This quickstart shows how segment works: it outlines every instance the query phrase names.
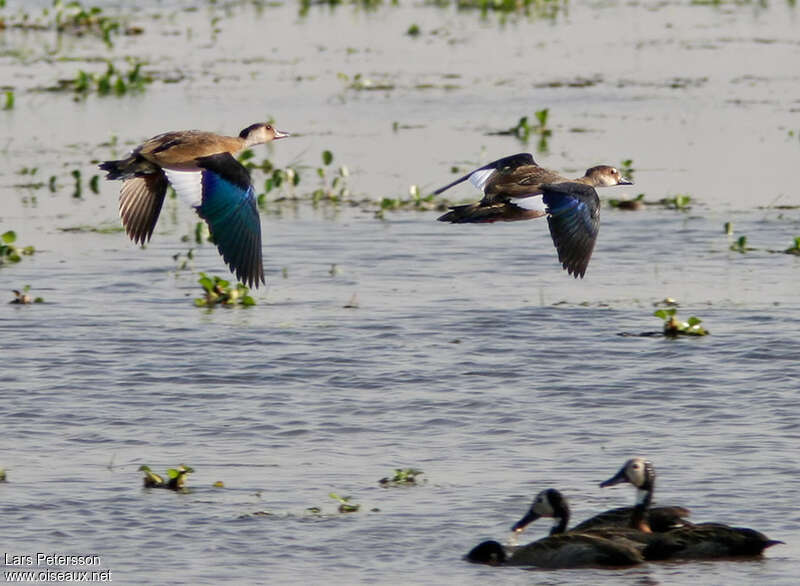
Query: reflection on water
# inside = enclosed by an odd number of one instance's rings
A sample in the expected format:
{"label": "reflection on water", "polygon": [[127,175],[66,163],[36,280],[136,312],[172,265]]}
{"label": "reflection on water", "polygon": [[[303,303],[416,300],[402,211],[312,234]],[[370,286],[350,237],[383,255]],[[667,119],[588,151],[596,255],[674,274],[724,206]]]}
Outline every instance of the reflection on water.
{"label": "reflection on water", "polygon": [[[780,253],[800,231],[797,210],[763,207],[797,202],[788,185],[799,145],[789,139],[787,113],[798,78],[787,67],[794,13],[782,4],[763,9],[674,5],[572,7],[554,23],[516,19],[502,26],[471,13],[417,6],[385,7],[369,14],[342,7],[298,17],[293,5],[261,10],[236,4],[220,22],[215,39],[208,34],[213,7],[147,23],[144,36],[119,38],[113,55],[139,54],[156,70],[185,72],[180,84],[155,84],[140,96],[72,101],[68,96],[27,91],[73,73],[75,63],[3,56],[0,65],[17,90],[16,107],[0,114],[3,127],[0,232],[12,229],[38,253],[0,271],[0,290],[30,285],[45,305],[0,307],[3,457],[10,482],[1,486],[9,552],[99,553],[116,580],[200,583],[325,581],[331,583],[481,583],[499,578],[508,583],[793,583],[800,523],[791,491],[797,442],[797,258]],[[252,309],[204,311],[193,306],[198,271],[224,275],[226,270],[211,244],[199,247],[191,269],[177,272],[173,254],[187,252],[195,218],[169,200],[158,231],[145,251],[133,247],[122,233],[63,232],[62,228],[116,224],[116,186],[71,198],[70,171],[95,172],[89,160],[119,155],[142,138],[170,128],[200,127],[229,132],[266,115],[304,136],[258,153],[278,163],[309,165],[300,187],[311,192],[320,151],[328,147],[351,171],[351,189],[376,200],[405,193],[410,183],[441,185],[451,169],[526,149],[513,138],[484,135],[547,105],[555,132],[542,162],[565,171],[633,157],[637,186],[613,196],[692,194],[694,206],[687,212],[651,208],[634,214],[603,208],[598,245],[584,281],[561,272],[544,220],[491,226],[442,226],[433,212],[390,213],[380,222],[369,208],[290,208],[262,216],[268,286]],[[473,566],[460,558],[483,538],[503,539],[539,489],[555,486],[569,496],[576,519],[632,501],[629,491],[602,491],[595,486],[635,453],[651,457],[660,473],[655,501],[689,506],[695,519],[753,527],[785,542],[757,561],[653,564],[628,570],[547,572]],[[658,330],[652,304],[668,296],[678,299],[680,316],[698,315],[713,334],[701,339],[619,337],[618,332]],[[188,495],[142,490],[137,467],[145,461],[158,470],[184,462],[196,468]],[[336,73],[391,73],[397,89],[377,92],[347,90]],[[424,469],[427,484],[407,489],[379,487],[378,480],[401,466]],[[34,166],[42,182],[56,174],[60,190],[21,188],[20,168]],[[722,225],[728,220],[756,251],[733,253]],[[540,81],[598,74],[596,85],[541,87]],[[103,52],[95,40],[68,38],[69,52],[85,57]],[[9,29],[0,44],[31,48],[39,37]],[[338,514],[330,491],[362,504],[359,513]],[[456,73],[455,88],[416,88]],[[413,41],[402,33],[416,20],[427,33]],[[392,120],[421,126],[392,132]],[[706,80],[670,87],[674,78]],[[613,24],[626,33],[597,34]]]}

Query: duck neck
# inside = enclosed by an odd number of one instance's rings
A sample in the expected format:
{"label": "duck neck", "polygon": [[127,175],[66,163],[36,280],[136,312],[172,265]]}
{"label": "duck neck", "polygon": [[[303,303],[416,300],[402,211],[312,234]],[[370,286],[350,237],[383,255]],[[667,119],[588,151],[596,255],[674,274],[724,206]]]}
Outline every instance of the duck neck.
{"label": "duck neck", "polygon": [[652,501],[653,489],[652,485],[648,485],[637,490],[637,499],[631,517],[631,523],[632,527],[646,533],[652,533],[647,518],[647,512]]}
{"label": "duck neck", "polygon": [[240,138],[241,144],[240,151],[244,150],[249,148],[263,143],[264,141],[254,133],[250,133],[244,138]]}
{"label": "duck neck", "polygon": [[566,532],[570,516],[570,511],[566,499],[561,499],[558,503],[557,508],[554,512],[554,518],[556,522],[551,529],[550,535],[560,534]]}
{"label": "duck neck", "polygon": [[591,177],[587,175],[581,177],[574,180],[575,183],[579,183],[591,186],[592,187],[597,187],[598,183]]}

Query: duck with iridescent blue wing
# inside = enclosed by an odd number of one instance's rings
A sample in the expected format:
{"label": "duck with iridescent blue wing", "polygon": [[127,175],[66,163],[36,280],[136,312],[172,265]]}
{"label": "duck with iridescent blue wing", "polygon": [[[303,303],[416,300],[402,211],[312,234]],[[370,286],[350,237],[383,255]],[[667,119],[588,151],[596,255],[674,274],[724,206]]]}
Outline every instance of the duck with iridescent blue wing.
{"label": "duck with iridescent blue wing", "polygon": [[120,217],[129,237],[137,244],[145,244],[151,237],[160,213],[168,185],[172,185],[178,195],[191,206],[208,225],[212,236],[224,260],[239,280],[253,288],[264,282],[260,220],[249,172],[234,158],[244,149],[289,136],[266,122],[247,126],[236,138],[197,130],[167,132],[153,137],[134,149],[129,156],[121,160],[103,162],[98,166],[107,173],[107,180],[123,180],[120,197]]}
{"label": "duck with iridescent blue wing", "polygon": [[451,207],[449,212],[439,217],[439,221],[454,223],[491,223],[499,221],[518,221],[547,216],[550,233],[564,269],[575,277],[583,277],[592,254],[599,228],[599,214],[600,200],[594,188],[599,187],[633,184],[613,166],[601,165],[589,168],[583,176],[573,180],[538,165],[528,152],[505,157],[476,169],[434,192],[437,195],[467,179],[485,195],[476,203]]}

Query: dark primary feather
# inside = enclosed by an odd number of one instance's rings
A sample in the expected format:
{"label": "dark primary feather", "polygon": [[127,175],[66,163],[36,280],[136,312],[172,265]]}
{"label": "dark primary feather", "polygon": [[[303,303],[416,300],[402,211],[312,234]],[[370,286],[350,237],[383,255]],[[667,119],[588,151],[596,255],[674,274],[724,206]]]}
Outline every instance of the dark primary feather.
{"label": "dark primary feather", "polygon": [[160,213],[166,192],[167,184],[167,179],[163,172],[159,172],[125,180],[121,189],[119,205],[120,215],[127,234],[136,244],[143,244],[151,238]]}
{"label": "dark primary feather", "polygon": [[548,184],[542,185],[543,199],[548,209],[548,223],[552,239],[557,250],[559,259],[565,269],[576,278],[583,277],[592,254],[599,228],[599,198],[594,188],[578,183],[570,183]]}
{"label": "dark primary feather", "polygon": [[502,173],[504,169],[512,169],[524,165],[536,165],[535,161],[530,153],[518,153],[518,154],[507,156],[475,169],[445,186],[435,190],[433,194],[437,195],[458,184],[470,178],[472,174],[480,170],[495,169]]}

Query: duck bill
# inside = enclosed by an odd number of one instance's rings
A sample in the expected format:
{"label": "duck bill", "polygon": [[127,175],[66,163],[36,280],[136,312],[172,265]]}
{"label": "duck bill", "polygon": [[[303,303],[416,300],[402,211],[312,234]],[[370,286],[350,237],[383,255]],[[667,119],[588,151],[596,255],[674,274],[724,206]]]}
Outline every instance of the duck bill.
{"label": "duck bill", "polygon": [[620,177],[619,182],[618,180],[618,185],[633,185],[634,183],[630,180],[624,177]]}
{"label": "duck bill", "polygon": [[274,140],[291,136],[292,135],[288,132],[280,131],[281,130],[274,129],[274,135],[273,140]]}
{"label": "duck bill", "polygon": [[532,522],[540,518],[541,515],[538,514],[533,511],[529,511],[525,516],[512,526],[512,532],[517,533],[523,531],[526,526]]}
{"label": "duck bill", "polygon": [[607,480],[600,483],[599,486],[603,488],[623,483],[628,481],[626,474],[626,468],[624,465],[615,475]]}

